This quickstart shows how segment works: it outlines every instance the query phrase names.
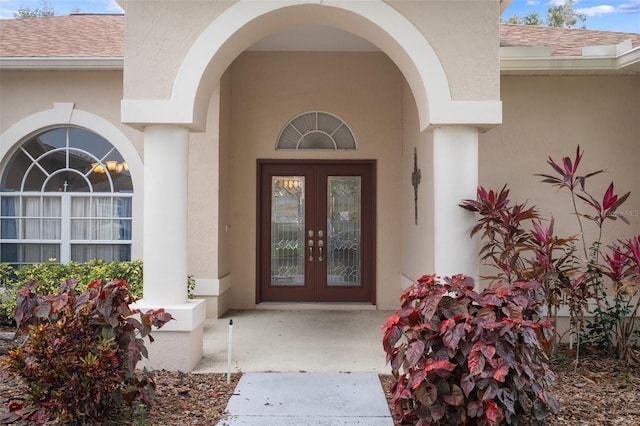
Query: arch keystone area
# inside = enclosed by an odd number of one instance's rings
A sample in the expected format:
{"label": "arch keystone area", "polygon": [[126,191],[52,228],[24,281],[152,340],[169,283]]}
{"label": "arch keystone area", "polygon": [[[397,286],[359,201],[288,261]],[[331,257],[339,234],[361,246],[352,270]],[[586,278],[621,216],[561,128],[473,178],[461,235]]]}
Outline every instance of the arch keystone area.
{"label": "arch keystone area", "polygon": [[[133,126],[147,124],[173,124],[185,126],[195,131],[205,130],[206,114],[210,98],[222,75],[235,58],[255,42],[270,34],[296,26],[325,24],[351,32],[375,44],[391,58],[402,72],[410,87],[417,105],[421,131],[430,126],[462,124],[483,127],[491,127],[502,122],[502,109],[500,101],[455,101],[451,99],[448,80],[444,69],[431,45],[409,20],[382,0],[370,1],[345,1],[335,0],[294,2],[290,0],[275,0],[261,2],[242,0],[231,6],[209,24],[194,42],[185,57],[175,78],[170,99],[145,100],[135,99],[122,100],[122,121]],[[285,13],[290,19],[282,19]]]}

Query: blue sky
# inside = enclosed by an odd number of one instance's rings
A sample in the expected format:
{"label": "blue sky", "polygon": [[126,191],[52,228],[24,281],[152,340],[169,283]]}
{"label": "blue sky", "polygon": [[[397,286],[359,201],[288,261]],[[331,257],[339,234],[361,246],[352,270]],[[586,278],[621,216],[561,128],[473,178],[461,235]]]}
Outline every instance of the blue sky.
{"label": "blue sky", "polygon": [[[605,30],[640,33],[640,0],[579,0],[574,2],[574,9],[587,15],[586,26],[589,29]],[[505,11],[501,17],[505,20],[515,14],[521,17],[537,11],[544,23],[546,17],[546,13],[549,6],[553,6],[565,3],[565,0],[513,0],[510,6]]]}
{"label": "blue sky", "polygon": [[[577,0],[575,4],[575,9],[587,15],[586,27],[590,29],[608,30],[640,33],[640,0]],[[122,9],[118,5],[115,0],[48,0],[47,4],[53,8],[58,15],[65,15],[75,8],[84,13],[121,13]],[[564,3],[565,0],[514,0],[502,16],[504,20],[515,14],[521,17],[536,11],[544,22],[548,6]],[[0,0],[0,18],[12,18],[14,11],[21,7],[42,8],[43,0]]]}
{"label": "blue sky", "polygon": [[[122,9],[118,5],[115,0],[46,0],[47,5],[54,9],[56,15],[67,15],[73,10],[77,8],[83,13],[99,13],[104,14],[123,13]],[[4,19],[13,18],[13,12],[22,7],[30,7],[32,10],[37,8],[42,9],[43,5],[43,0],[0,0],[0,19]]]}

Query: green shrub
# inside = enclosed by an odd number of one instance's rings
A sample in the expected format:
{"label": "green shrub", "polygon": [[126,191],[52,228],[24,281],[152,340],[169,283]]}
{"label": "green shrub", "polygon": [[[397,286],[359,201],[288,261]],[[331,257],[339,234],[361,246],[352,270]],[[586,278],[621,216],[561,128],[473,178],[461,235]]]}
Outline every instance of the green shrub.
{"label": "green shrub", "polygon": [[474,291],[474,279],[461,275],[441,279],[434,275],[425,275],[401,295],[401,308],[388,318],[384,327],[383,345],[395,379],[392,385],[392,411],[395,419],[405,424],[436,425],[483,425],[520,424],[529,414],[539,421],[545,417],[550,409],[557,412],[557,402],[546,390],[555,377],[545,362],[546,356],[540,341],[552,338],[553,330],[550,319],[542,322],[537,321],[542,293],[538,282],[515,282],[509,288],[497,284],[479,293]]}
{"label": "green shrub", "polygon": [[[2,364],[4,370],[22,377],[29,388],[28,402],[15,401],[10,404],[11,420],[44,423],[53,418],[77,424],[87,424],[98,421],[127,404],[132,408],[141,403],[150,406],[155,384],[147,371],[136,372],[135,368],[138,361],[147,354],[143,338],[150,335],[152,326],[161,327],[173,318],[162,309],[141,313],[128,307],[135,299],[126,280],[116,280],[106,283],[99,279],[89,283],[85,292],[78,294],[75,279],[63,283],[56,293],[40,296],[35,293],[39,283],[33,281],[18,292],[15,320],[19,328],[28,330],[29,336],[26,343],[11,351]],[[140,321],[133,317],[140,313]]]}
{"label": "green shrub", "polygon": [[[0,295],[0,324],[12,324],[14,320],[14,312],[18,291],[34,280],[38,282],[38,287],[34,290],[37,295],[50,294],[56,292],[60,284],[72,278],[77,281],[76,292],[82,292],[86,290],[89,283],[98,279],[108,282],[114,280],[125,280],[131,287],[131,293],[137,299],[141,299],[143,292],[143,264],[142,260],[105,262],[98,259],[83,263],[71,262],[67,264],[56,263],[53,258],[44,263],[22,266],[16,269],[5,263],[0,263],[0,285],[3,289]],[[196,286],[193,276],[187,276],[187,292],[190,299]]]}

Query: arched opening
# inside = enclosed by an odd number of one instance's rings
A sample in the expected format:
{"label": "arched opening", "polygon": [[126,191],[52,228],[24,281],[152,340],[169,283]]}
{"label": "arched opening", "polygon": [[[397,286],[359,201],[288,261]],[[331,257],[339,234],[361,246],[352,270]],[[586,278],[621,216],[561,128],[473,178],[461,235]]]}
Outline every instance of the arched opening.
{"label": "arched opening", "polygon": [[[0,137],[0,168],[3,174],[3,197],[36,197],[22,204],[21,199],[4,202],[7,207],[12,203],[17,209],[10,215],[16,224],[16,236],[4,240],[9,233],[3,234],[3,243],[18,245],[18,222],[23,219],[33,218],[32,232],[42,228],[43,221],[50,219],[64,221],[70,226],[71,204],[67,207],[60,198],[60,212],[52,200],[64,193],[66,181],[66,198],[76,197],[76,210],[89,203],[83,213],[78,209],[75,238],[71,238],[71,228],[66,232],[66,243],[62,241],[62,227],[60,235],[44,235],[41,231],[26,240],[47,246],[55,236],[57,247],[50,252],[42,252],[31,260],[18,261],[14,255],[14,263],[28,263],[47,260],[51,257],[64,261],[96,257],[107,259],[137,259],[142,257],[142,195],[144,184],[142,177],[143,166],[140,157],[129,139],[116,127],[107,120],[88,112],[75,109],[73,103],[54,103],[53,108],[30,115],[12,125]],[[37,216],[32,218],[32,213],[38,199]],[[107,204],[111,205],[110,218],[106,217]],[[45,215],[45,204],[49,205],[50,216]],[[72,245],[76,245],[76,255],[72,256]],[[17,217],[18,212],[26,213],[27,217]],[[104,254],[98,253],[98,246],[102,246]],[[37,220],[41,228],[34,227]],[[63,215],[62,207],[69,215]],[[91,232],[87,226],[94,226]],[[115,247],[125,245],[121,250]],[[30,202],[29,211],[25,210]],[[94,219],[93,225],[87,224]]]}
{"label": "arched opening", "polygon": [[71,261],[84,262],[94,259],[109,261],[131,260],[132,230],[132,207],[133,187],[128,165],[118,150],[108,141],[90,130],[71,126],[62,126],[40,132],[23,142],[6,163],[0,182],[0,261],[16,265],[39,263],[52,259],[64,263]]}

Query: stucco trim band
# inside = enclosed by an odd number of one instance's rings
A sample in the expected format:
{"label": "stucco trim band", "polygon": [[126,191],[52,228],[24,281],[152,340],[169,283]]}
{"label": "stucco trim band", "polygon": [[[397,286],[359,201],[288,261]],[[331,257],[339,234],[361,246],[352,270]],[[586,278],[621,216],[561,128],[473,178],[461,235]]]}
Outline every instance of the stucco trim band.
{"label": "stucco trim band", "polygon": [[123,70],[124,60],[122,57],[57,57],[53,58],[49,57],[12,57],[10,58],[0,58],[0,70],[71,70],[75,71],[80,70],[87,70],[91,71],[102,70]]}

